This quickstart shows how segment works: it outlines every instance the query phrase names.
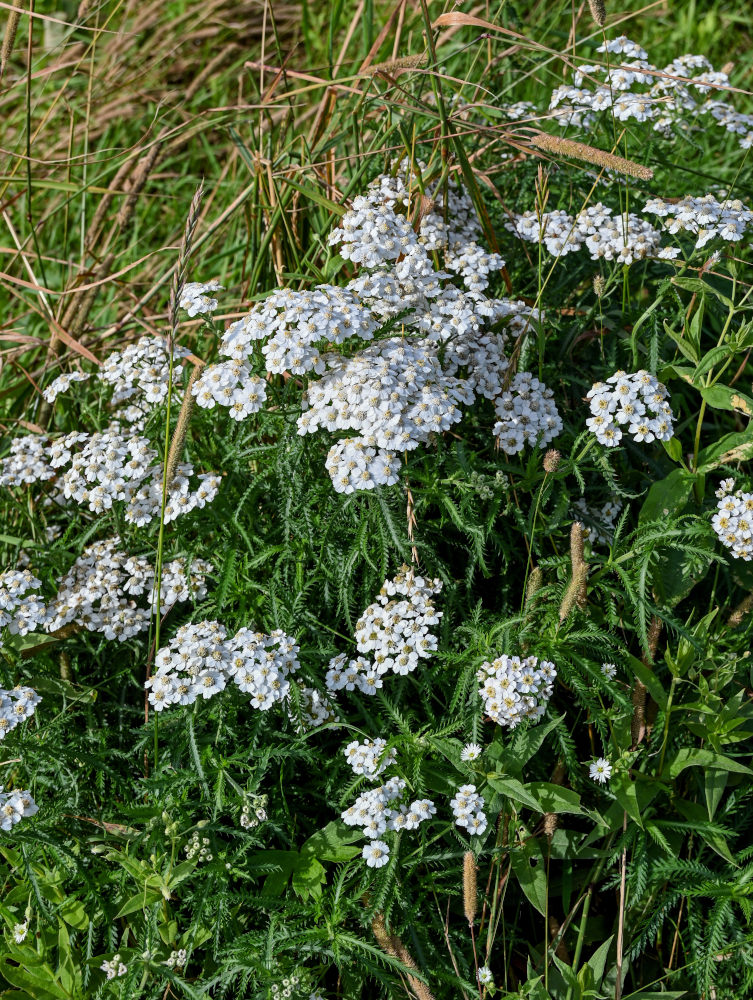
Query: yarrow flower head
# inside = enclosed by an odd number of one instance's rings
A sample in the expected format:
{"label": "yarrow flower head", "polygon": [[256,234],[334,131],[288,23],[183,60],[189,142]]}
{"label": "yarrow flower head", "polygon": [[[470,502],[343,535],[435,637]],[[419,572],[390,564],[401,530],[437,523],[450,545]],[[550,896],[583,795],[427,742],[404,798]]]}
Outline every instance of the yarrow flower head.
{"label": "yarrow flower head", "polygon": [[30,792],[26,790],[15,790],[8,792],[0,792],[0,830],[7,832],[23,819],[34,815],[38,812],[38,808]]}
{"label": "yarrow flower head", "polygon": [[553,398],[553,392],[530,373],[520,372],[514,376],[508,389],[495,400],[494,407],[499,419],[492,430],[505,454],[513,455],[521,451],[526,444],[545,448],[561,430],[563,425]]}
{"label": "yarrow flower head", "polygon": [[179,306],[184,309],[190,317],[210,314],[217,309],[218,299],[210,297],[209,293],[215,292],[224,288],[216,279],[206,283],[192,282],[184,284],[181,291]]}
{"label": "yarrow flower head", "polygon": [[6,735],[22,722],[30,718],[35,713],[37,705],[42,701],[41,697],[31,687],[18,686],[10,690],[0,689],[0,740],[4,739]]}
{"label": "yarrow flower head", "polygon": [[735,482],[731,479],[725,479],[716,494],[718,498],[717,510],[712,519],[712,526],[723,545],[728,548],[734,557],[747,561],[753,560],[753,493],[747,493],[741,490],[733,491]]}
{"label": "yarrow flower head", "polygon": [[518,656],[510,656],[506,654],[491,662],[485,662],[476,674],[480,683],[479,694],[483,700],[486,714],[499,725],[514,728],[527,718],[537,721],[543,716],[548,702],[553,692],[553,681],[557,673],[554,664],[548,661],[539,661],[534,655],[522,659]]}
{"label": "yarrow flower head", "polygon": [[299,669],[298,647],[292,638],[279,630],[267,635],[242,628],[229,639],[224,627],[215,620],[181,626],[168,645],[160,650],[155,658],[156,672],[146,683],[149,701],[157,712],[173,705],[190,705],[200,698],[208,699],[220,692],[231,682],[249,696],[253,707],[264,711],[288,698],[290,691],[289,676]]}
{"label": "yarrow flower head", "polygon": [[440,620],[442,612],[435,609],[433,597],[441,591],[441,580],[421,577],[405,564],[394,578],[385,582],[376,602],[367,607],[357,623],[355,635],[359,657],[349,660],[345,654],[339,654],[330,661],[325,683],[329,691],[359,691],[364,694],[374,694],[383,684],[383,677],[388,673],[405,675],[416,669],[422,659],[430,657],[437,648],[437,638],[432,629]]}
{"label": "yarrow flower head", "polygon": [[48,610],[35,592],[41,587],[41,582],[28,569],[22,570],[10,570],[0,574],[0,648],[2,644],[2,630],[7,627],[9,633],[24,635],[38,630],[46,620]]}
{"label": "yarrow flower head", "polygon": [[364,846],[362,852],[362,856],[368,867],[376,868],[380,868],[388,863],[390,855],[389,847],[386,843],[380,840],[373,840]]}
{"label": "yarrow flower head", "polygon": [[391,777],[382,785],[361,793],[352,805],[340,814],[342,819],[348,826],[360,828],[365,836],[370,839],[378,838],[386,832],[404,830],[409,831],[417,829],[422,823],[436,814],[436,807],[430,799],[419,799],[406,803],[401,800],[407,785],[404,779],[397,777]]}
{"label": "yarrow flower head", "polygon": [[480,836],[486,831],[488,822],[484,809],[484,802],[482,796],[477,792],[475,784],[467,784],[460,787],[450,803],[456,825],[467,830],[468,834]]}
{"label": "yarrow flower head", "polygon": [[394,749],[386,751],[387,741],[380,738],[373,740],[368,739],[361,743],[354,741],[344,748],[343,753],[348,763],[356,775],[363,775],[374,781],[388,768],[396,762],[396,754]]}
{"label": "yarrow flower head", "polygon": [[596,382],[587,394],[592,416],[585,422],[599,442],[609,447],[617,447],[626,431],[636,442],[668,441],[674,434],[672,424],[675,419],[667,399],[667,388],[646,370],[630,374],[620,370],[607,379],[606,383]]}
{"label": "yarrow flower head", "polygon": [[127,971],[127,966],[122,962],[120,954],[115,954],[112,959],[103,961],[100,967],[106,974],[106,978],[109,980],[126,975]]}
{"label": "yarrow flower head", "polygon": [[589,764],[589,775],[591,779],[601,784],[605,784],[612,776],[612,765],[606,758],[599,758]]}

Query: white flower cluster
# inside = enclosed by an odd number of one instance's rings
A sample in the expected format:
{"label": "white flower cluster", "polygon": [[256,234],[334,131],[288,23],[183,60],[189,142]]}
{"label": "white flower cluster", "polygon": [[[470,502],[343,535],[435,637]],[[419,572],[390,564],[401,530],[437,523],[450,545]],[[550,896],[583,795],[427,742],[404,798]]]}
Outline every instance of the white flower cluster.
{"label": "white flower cluster", "polygon": [[513,455],[523,450],[526,444],[543,448],[561,431],[563,425],[553,398],[553,392],[530,373],[520,371],[512,380],[508,389],[496,398],[494,405],[498,420],[492,430],[505,454]]}
{"label": "white flower cluster", "polygon": [[537,721],[544,715],[547,704],[553,693],[553,683],[556,673],[555,665],[549,661],[540,661],[533,655],[522,659],[518,656],[509,656],[505,654],[491,662],[485,662],[476,674],[480,684],[479,693],[484,702],[485,713],[496,723],[513,729],[526,718]]}
{"label": "white flower cluster", "polygon": [[[118,424],[114,422],[106,431],[93,433],[72,432],[51,442],[47,437],[27,437],[15,439],[11,446],[11,454],[3,461],[0,486],[23,485],[59,477],[60,497],[63,502],[68,501],[87,506],[92,513],[101,514],[120,501],[126,503],[125,520],[138,526],[146,525],[160,514],[162,501],[162,465],[147,438],[129,431],[122,432]],[[170,487],[164,514],[165,524],[196,508],[201,508],[214,499],[218,491],[220,478],[210,474],[198,475],[198,485],[190,489],[194,470],[190,463],[178,463]]]}
{"label": "white flower cluster", "polygon": [[2,647],[2,630],[7,626],[9,633],[25,635],[38,629],[43,625],[47,612],[44,604],[34,592],[41,587],[41,582],[28,570],[11,570],[0,573],[0,647]]}
{"label": "white flower cluster", "polygon": [[267,371],[280,374],[286,371],[296,374],[311,372],[323,373],[326,367],[321,352],[325,345],[340,344],[353,337],[370,340],[379,324],[350,290],[322,284],[311,291],[276,290],[262,302],[256,305],[247,316],[230,326],[223,336],[222,353],[235,360],[244,361],[250,357],[255,343],[266,340],[261,349]]}
{"label": "white flower cluster", "polygon": [[9,454],[0,462],[0,487],[28,485],[54,478],[55,472],[48,460],[50,441],[46,436],[30,436],[15,437],[11,442]]}
{"label": "white flower cluster", "polygon": [[172,950],[168,959],[166,959],[164,964],[171,969],[180,969],[184,967],[187,961],[187,953],[186,949]]}
{"label": "white flower cluster", "polygon": [[747,493],[740,490],[734,491],[734,480],[728,479],[722,482],[716,494],[718,498],[717,511],[712,520],[712,526],[720,540],[731,552],[734,557],[747,561],[753,560],[753,493]]}
{"label": "white flower cluster", "polygon": [[297,705],[294,706],[293,697],[290,698],[288,712],[289,717],[294,724],[298,732],[303,732],[337,720],[335,709],[331,702],[322,694],[314,688],[302,685],[296,685],[297,695]]}
{"label": "white flower cluster", "polygon": [[[170,364],[169,345],[160,338],[145,335],[136,344],[128,345],[125,349],[111,353],[105,360],[101,368],[96,374],[98,378],[112,388],[111,405],[115,407],[126,401],[137,399],[139,404],[157,405],[166,398],[169,386]],[[180,399],[179,387],[183,365],[180,359],[188,356],[190,352],[176,343],[173,348],[173,391]],[[119,410],[119,417],[127,421],[131,415],[127,410]],[[134,410],[132,416],[136,417],[139,411]]]}
{"label": "white flower cluster", "polygon": [[127,966],[122,962],[120,954],[115,954],[111,960],[106,960],[101,964],[100,969],[106,973],[107,980],[111,980],[115,978],[124,976],[127,972]]}
{"label": "white flower cluster", "polygon": [[700,97],[730,85],[727,73],[716,71],[705,57],[696,55],[681,56],[660,69],[649,62],[647,52],[623,35],[600,45],[597,52],[621,56],[616,66],[613,59],[600,64],[580,65],[574,71],[573,85],[558,86],[551,94],[549,106],[555,120],[562,126],[589,127],[605,109],[618,121],[650,122],[654,131],[668,140],[699,127],[698,116],[708,114],[724,129],[739,136],[739,145],[747,149],[753,142],[753,116],[739,113],[727,102],[711,99],[701,102]]}
{"label": "white flower cluster", "polygon": [[34,714],[37,706],[43,700],[32,688],[19,685],[10,690],[0,689],[0,740],[4,739],[6,735]]}
{"label": "white flower cluster", "polygon": [[267,635],[242,628],[230,639],[221,624],[214,620],[180,627],[168,645],[159,650],[155,659],[156,672],[146,683],[149,701],[157,712],[173,705],[191,705],[200,697],[208,699],[223,690],[231,681],[243,692],[248,695],[254,708],[266,710],[287,698],[290,690],[289,675],[299,669],[298,647],[292,638],[279,630]]}
{"label": "white flower cluster", "polygon": [[241,812],[240,819],[240,824],[243,829],[252,829],[256,827],[267,819],[267,813],[266,809],[268,801],[268,795],[254,795],[248,800],[244,801]]}
{"label": "white flower cluster", "polygon": [[373,740],[367,739],[362,743],[353,740],[342,752],[355,775],[363,775],[371,780],[375,780],[390,766],[396,762],[396,754],[394,749],[386,751],[387,741],[381,738]]}
{"label": "white flower cluster", "polygon": [[616,521],[623,509],[622,501],[607,501],[600,509],[590,509],[583,498],[579,498],[573,505],[577,520],[584,524],[583,537],[592,544],[611,545],[616,525]]}
{"label": "white flower cluster", "polygon": [[[131,556],[119,550],[120,538],[116,536],[88,546],[61,580],[56,597],[49,605],[46,625],[47,631],[54,632],[68,624],[75,623],[90,631],[102,632],[107,639],[123,641],[147,629],[156,604],[154,567],[143,557]],[[206,594],[205,577],[213,569],[210,563],[196,558],[188,568],[183,557],[163,563],[160,596],[160,614],[164,615],[173,604],[201,600]],[[133,599],[143,595],[145,603],[140,605]]]}
{"label": "white flower cluster", "polygon": [[592,415],[586,422],[588,428],[595,434],[598,441],[608,447],[616,447],[623,438],[623,427],[635,442],[667,441],[672,437],[674,416],[667,400],[668,394],[666,387],[647,371],[641,370],[635,373],[620,371],[609,377],[605,383],[596,382],[587,394]]}
{"label": "white flower cluster", "polygon": [[668,201],[661,198],[650,199],[645,206],[645,210],[664,219],[663,228],[670,233],[689,232],[696,235],[696,248],[701,248],[714,239],[719,238],[729,242],[737,242],[744,238],[748,229],[753,227],[753,211],[738,199],[728,199],[720,202],[713,194],[700,197],[687,196],[678,200]]}
{"label": "white flower cluster", "polygon": [[[104,383],[112,389],[111,406],[116,407],[125,402],[137,399],[139,405],[132,408],[120,408],[118,418],[129,423],[143,419],[145,412],[142,405],[153,406],[159,404],[166,398],[169,384],[170,356],[168,345],[160,338],[144,335],[137,343],[129,345],[121,351],[114,351],[105,360],[100,368],[93,373],[75,372],[65,373],[53,381],[45,390],[43,398],[52,403],[59,395],[68,391],[72,384],[93,378]],[[179,394],[178,388],[183,365],[181,359],[191,354],[187,349],[175,345],[173,352],[174,360],[173,371],[174,393]]]}
{"label": "white flower cluster", "polygon": [[[401,453],[426,445],[461,419],[463,407],[471,405],[479,395],[493,400],[502,390],[508,363],[503,351],[504,335],[489,328],[502,323],[520,336],[541,313],[518,301],[485,297],[491,274],[505,267],[502,259],[479,245],[480,230],[469,195],[454,183],[428,189],[407,161],[402,162],[396,174],[379,176],[345,213],[328,241],[362,269],[344,289],[325,284],[310,290],[276,290],[225,331],[220,352],[229,359],[207,367],[192,388],[199,406],[229,408],[231,417],[240,421],[263,408],[268,389],[258,367],[269,373],[322,376],[309,382],[298,424],[299,434],[330,431],[342,437],[329,451],[326,464],[336,490],[345,494],[397,483]],[[371,341],[383,323],[400,317],[404,335],[387,338],[345,356],[337,349],[348,340]],[[446,270],[437,270],[430,253],[444,253]],[[453,275],[460,276],[464,289],[452,283]]]}
{"label": "white flower cluster", "polygon": [[473,784],[467,784],[460,787],[450,804],[455,818],[456,825],[467,830],[469,834],[481,836],[486,831],[488,822],[484,809],[484,801]]}
{"label": "white flower cluster", "polygon": [[14,790],[9,792],[0,791],[0,830],[7,832],[23,819],[32,816],[38,812],[38,808],[30,792],[25,790]]}
{"label": "white flower cluster", "polygon": [[436,814],[436,807],[430,799],[413,800],[409,805],[399,802],[407,786],[405,781],[398,777],[391,777],[385,784],[361,793],[353,804],[340,815],[347,826],[358,827],[372,843],[364,846],[363,855],[369,867],[380,867],[388,862],[389,846],[378,838],[387,831],[415,830],[424,822]]}
{"label": "white flower cluster", "polygon": [[52,404],[60,394],[67,393],[73,383],[86,381],[91,377],[90,373],[79,371],[73,371],[68,373],[64,373],[54,379],[44,390],[42,394],[45,401]]}
{"label": "white flower cluster", "polygon": [[441,581],[417,576],[412,568],[403,566],[394,579],[385,581],[376,602],[368,606],[357,623],[355,636],[358,650],[363,655],[349,662],[343,653],[330,660],[325,682],[329,691],[357,690],[370,695],[382,686],[382,677],[389,672],[404,676],[416,669],[420,660],[430,657],[437,647],[437,637],[430,629],[440,621],[443,613],[435,609],[433,597],[441,591]]}
{"label": "white flower cluster", "polygon": [[218,300],[209,294],[224,288],[216,279],[206,283],[195,282],[185,283],[182,288],[178,306],[186,310],[190,317],[210,314],[216,310],[218,305]]}
{"label": "white flower cluster", "polygon": [[614,214],[611,208],[599,202],[582,210],[574,216],[562,210],[556,210],[537,216],[536,212],[527,211],[515,217],[505,226],[525,241],[544,245],[549,253],[558,257],[586,248],[592,260],[614,260],[628,265],[648,257],[671,259],[679,254],[678,248],[661,248],[661,232],[641,217],[633,213]]}
{"label": "white flower cluster", "polygon": [[445,431],[462,418],[461,403],[471,403],[473,397],[463,380],[446,375],[437,357],[437,346],[430,343],[391,338],[374,343],[354,357],[335,362],[325,376],[309,388],[302,401],[304,411],[298,419],[299,434],[313,433],[320,429],[332,431],[357,430],[359,437],[344,439],[331,449],[327,459],[327,467],[336,490],[345,493],[397,483],[400,452],[413,449],[428,441],[431,435]]}
{"label": "white flower cluster", "polygon": [[187,860],[192,860],[196,858],[198,863],[213,861],[213,854],[211,853],[210,838],[200,835],[199,831],[194,831],[184,849]]}
{"label": "white flower cluster", "polygon": [[266,399],[266,382],[260,377],[252,374],[251,370],[245,362],[238,360],[232,360],[209,366],[195,382],[192,391],[198,405],[209,410],[218,404],[228,408],[230,418],[241,421],[251,414],[261,410]]}

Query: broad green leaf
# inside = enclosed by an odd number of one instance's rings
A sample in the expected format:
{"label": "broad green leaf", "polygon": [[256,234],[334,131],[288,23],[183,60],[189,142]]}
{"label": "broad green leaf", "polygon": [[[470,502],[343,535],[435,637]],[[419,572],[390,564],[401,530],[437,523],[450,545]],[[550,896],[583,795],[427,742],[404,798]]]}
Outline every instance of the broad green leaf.
{"label": "broad green leaf", "polygon": [[538,802],[540,812],[558,814],[567,813],[579,815],[583,815],[584,811],[581,805],[580,795],[571,789],[548,782],[534,782],[526,785],[527,792]]}
{"label": "broad green leaf", "polygon": [[356,841],[363,839],[360,831],[348,827],[342,822],[333,821],[309,838],[301,847],[301,854],[311,855],[321,861],[339,862],[346,861],[360,853],[362,848],[350,846]]}
{"label": "broad green leaf", "polygon": [[537,752],[543,744],[546,738],[565,718],[564,714],[541,724],[534,726],[516,733],[509,747],[509,753],[504,754],[514,766],[516,771],[521,769]]}
{"label": "broad green leaf", "polygon": [[725,434],[714,443],[698,452],[698,471],[704,473],[712,470],[721,465],[744,461],[753,458],[753,428],[742,432]]}
{"label": "broad green leaf", "polygon": [[293,873],[292,884],[294,891],[304,900],[310,895],[318,898],[322,893],[322,884],[326,879],[326,872],[322,864],[313,857],[306,857],[300,856]]}
{"label": "broad green leaf", "polygon": [[89,919],[84,904],[74,897],[70,897],[63,905],[58,912],[59,914],[66,923],[79,930],[84,930],[88,927]]}
{"label": "broad green leaf", "polygon": [[164,898],[162,892],[158,890],[150,889],[148,890],[139,892],[124,903],[116,914],[114,919],[118,919],[129,914],[145,909],[154,903],[158,902]]}
{"label": "broad green leaf", "polygon": [[645,665],[642,661],[631,655],[628,658],[632,670],[636,676],[648,690],[654,700],[660,708],[666,709],[668,697],[660,681],[652,669]]}
{"label": "broad green leaf", "polygon": [[723,344],[714,347],[710,350],[702,357],[697,366],[694,375],[694,380],[697,384],[702,376],[718,365],[722,363],[735,353],[734,349],[731,349],[729,345]]}
{"label": "broad green leaf", "polygon": [[530,903],[543,915],[546,915],[547,906],[546,877],[546,863],[537,842],[534,838],[529,838],[526,842],[515,847],[510,854],[510,860],[513,873]]}
{"label": "broad green leaf", "polygon": [[662,441],[662,444],[666,452],[675,463],[681,463],[683,455],[682,445],[677,437],[673,437],[668,440]]}
{"label": "broad green leaf", "polygon": [[738,761],[705,748],[695,747],[686,747],[680,749],[669,764],[669,777],[676,778],[684,770],[689,767],[698,766],[706,768],[713,767],[724,771],[749,775],[753,775],[753,770]]}
{"label": "broad green leaf", "polygon": [[629,774],[622,772],[617,772],[610,781],[609,789],[615,797],[618,803],[639,826],[644,827],[638,800],[637,784],[631,780]]}
{"label": "broad green leaf", "polygon": [[712,820],[720,803],[728,782],[728,772],[724,770],[711,767],[706,772],[704,778],[704,791],[708,812],[709,820]]}
{"label": "broad green leaf", "polygon": [[517,802],[526,807],[538,812],[541,811],[538,801],[519,780],[505,775],[487,775],[488,782],[492,789],[500,794]]}
{"label": "broad green leaf", "polygon": [[596,984],[600,984],[605,972],[607,958],[614,936],[613,935],[603,942],[590,958],[586,964],[590,967],[593,972],[594,980]]}
{"label": "broad green leaf", "polygon": [[718,384],[701,389],[701,395],[708,405],[715,409],[739,412],[749,417],[753,416],[753,399],[736,389]]}
{"label": "broad green leaf", "polygon": [[664,479],[654,483],[649,490],[639,515],[639,523],[646,523],[680,513],[689,501],[696,477],[684,469],[680,468],[674,470]]}
{"label": "broad green leaf", "polygon": [[35,1000],[68,1000],[69,996],[55,980],[52,970],[47,966],[35,968],[33,972],[21,965],[11,965],[7,957],[0,965],[0,974],[13,986],[23,990]]}

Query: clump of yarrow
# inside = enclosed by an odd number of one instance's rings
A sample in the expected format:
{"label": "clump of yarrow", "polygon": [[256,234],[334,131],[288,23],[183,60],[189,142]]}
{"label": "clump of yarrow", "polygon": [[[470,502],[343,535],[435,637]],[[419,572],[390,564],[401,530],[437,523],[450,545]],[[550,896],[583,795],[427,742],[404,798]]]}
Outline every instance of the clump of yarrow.
{"label": "clump of yarrow", "polygon": [[119,536],[88,545],[59,583],[57,593],[48,605],[45,629],[54,632],[73,624],[90,631],[103,633],[107,639],[124,641],[148,629],[159,604],[159,614],[163,615],[176,604],[201,600],[207,593],[206,578],[213,568],[207,560],[195,559],[189,564],[182,556],[162,563],[159,603],[157,599],[155,568],[145,557],[130,555],[122,550]]}
{"label": "clump of yarrow", "polygon": [[2,647],[2,634],[5,629],[12,635],[16,634],[25,635],[41,628],[47,617],[47,609],[37,592],[42,584],[28,569],[10,570],[0,574],[0,647]]}
{"label": "clump of yarrow", "polygon": [[390,855],[389,845],[378,838],[387,832],[414,831],[423,823],[436,814],[436,807],[431,799],[417,799],[410,802],[402,801],[408,784],[401,777],[391,777],[384,784],[361,793],[353,804],[341,813],[341,818],[346,825],[359,828],[371,842],[363,848],[362,856],[368,866],[378,868],[386,864]]}
{"label": "clump of yarrow", "polygon": [[[486,297],[490,277],[505,266],[499,255],[483,250],[471,198],[456,184],[419,193],[418,174],[404,161],[395,175],[381,175],[353,202],[329,237],[329,244],[360,270],[344,288],[327,285],[299,291],[278,288],[225,331],[220,351],[227,359],[206,367],[191,389],[200,408],[225,407],[233,419],[242,420],[262,409],[268,393],[267,376],[289,374],[307,377],[297,431],[302,435],[325,431],[340,436],[325,461],[335,489],[345,494],[397,483],[403,454],[430,443],[461,420],[465,409],[481,398],[493,400],[507,388],[509,363],[503,351],[506,333],[524,334],[542,315],[519,301]],[[400,320],[400,336],[378,336],[385,323]],[[439,253],[445,268],[436,269],[431,253]]]}
{"label": "clump of yarrow", "polygon": [[245,829],[254,829],[261,823],[267,820],[267,813],[268,795],[253,795],[244,800],[241,811],[240,820],[241,827]]}
{"label": "clump of yarrow", "polygon": [[169,707],[191,705],[199,699],[210,699],[232,684],[248,697],[254,708],[264,711],[287,699],[290,693],[290,676],[299,669],[299,649],[294,639],[279,630],[267,635],[243,628],[229,637],[225,627],[215,620],[181,626],[167,645],[159,650],[155,658],[155,674],[146,681],[149,702],[157,712]]}
{"label": "clump of yarrow", "polygon": [[438,639],[432,629],[439,621],[443,613],[435,608],[433,597],[441,591],[441,580],[425,578],[404,565],[394,578],[385,582],[375,602],[367,607],[356,624],[355,636],[357,649],[361,655],[351,660],[345,654],[339,654],[330,661],[325,680],[327,689],[332,692],[353,691],[371,695],[383,686],[383,678],[390,673],[404,676],[415,670],[421,661],[430,657],[437,648]]}
{"label": "clump of yarrow", "polygon": [[647,371],[642,370],[635,373],[617,372],[604,382],[596,382],[587,394],[592,416],[586,421],[587,427],[593,432],[600,443],[609,447],[617,447],[626,433],[636,442],[668,441],[673,435],[673,422],[675,418],[668,401],[668,393],[666,387]]}
{"label": "clump of yarrow", "polygon": [[38,705],[42,700],[40,695],[30,687],[19,685],[9,690],[0,689],[0,741],[19,725],[33,716]]}
{"label": "clump of yarrow", "polygon": [[373,740],[367,739],[363,742],[353,741],[342,750],[348,764],[356,775],[366,777],[370,780],[377,780],[385,770],[396,762],[396,754],[394,749],[387,750],[387,741],[381,738]]}
{"label": "clump of yarrow", "polygon": [[[661,69],[649,63],[646,51],[622,35],[599,46],[597,52],[604,54],[603,62],[576,67],[573,84],[558,86],[551,94],[548,117],[561,127],[592,128],[600,115],[605,114],[610,129],[613,120],[650,123],[654,131],[667,140],[705,128],[714,123],[739,136],[744,149],[753,143],[753,116],[740,113],[723,100],[700,100],[705,94],[729,87],[728,75],[715,71],[703,56],[684,55]],[[742,241],[753,226],[753,211],[741,201],[708,193],[700,197],[686,196],[678,199],[650,198],[644,204],[642,213],[617,213],[599,201],[572,215],[565,210],[529,211],[513,216],[506,226],[523,240],[541,245],[556,258],[585,249],[593,260],[615,261],[628,265],[647,258],[673,260],[681,254],[681,246],[663,244],[663,236],[689,233],[695,236],[694,250],[715,239],[730,243]],[[533,105],[523,102],[506,109],[511,119],[543,116]],[[645,216],[659,217],[658,227]],[[613,65],[616,54],[620,65]]]}
{"label": "clump of yarrow", "polygon": [[[197,473],[191,462],[177,462],[172,466],[165,507],[163,511],[163,461],[143,431],[148,416],[166,400],[171,384],[171,349],[158,337],[144,337],[136,344],[112,353],[95,373],[69,373],[58,378],[44,391],[47,402],[52,402],[75,383],[88,379],[105,386],[110,391],[109,408],[111,419],[105,430],[89,433],[78,430],[54,439],[46,435],[17,437],[11,441],[10,452],[0,465],[0,486],[11,487],[43,483],[53,486],[52,499],[61,506],[80,505],[99,515],[122,503],[126,522],[142,527],[161,517],[167,523],[214,500],[221,480],[212,473]],[[190,352],[176,344],[172,349],[172,382],[175,401],[180,402],[182,361]]]}
{"label": "clump of yarrow", "polygon": [[505,654],[490,662],[484,662],[478,672],[479,694],[483,701],[485,714],[496,723],[507,728],[513,729],[526,719],[537,721],[542,718],[553,692],[553,682],[557,673],[554,663],[545,660],[539,661],[536,656],[520,657]]}
{"label": "clump of yarrow", "polygon": [[731,553],[736,558],[749,562],[753,557],[753,493],[745,492],[741,489],[735,490],[734,479],[729,478],[722,481],[716,495],[718,499],[717,510],[712,519],[712,527],[722,543]]}
{"label": "clump of yarrow", "polygon": [[35,815],[38,811],[38,807],[29,791],[21,789],[15,789],[11,791],[0,791],[0,830],[7,832],[11,830],[23,819]]}
{"label": "clump of yarrow", "polygon": [[493,430],[500,448],[509,455],[517,454],[527,445],[545,448],[562,429],[563,424],[553,399],[553,392],[527,371],[515,375],[507,389],[495,399],[494,408],[499,419]]}
{"label": "clump of yarrow", "polygon": [[714,123],[739,137],[740,146],[747,149],[753,142],[753,116],[737,112],[732,105],[716,98],[730,85],[728,74],[716,70],[703,55],[682,55],[663,67],[658,67],[649,62],[647,52],[624,35],[602,43],[596,51],[604,56],[600,63],[578,65],[573,72],[573,85],[567,84],[558,87],[552,92],[549,107],[555,121],[561,126],[591,127],[600,113],[605,112],[619,121],[648,122],[659,136],[670,141],[682,134],[703,129]]}
{"label": "clump of yarrow", "polygon": [[481,836],[487,830],[488,820],[484,810],[484,800],[478,792],[474,784],[467,784],[460,787],[450,803],[455,823],[459,827],[466,830],[469,835]]}

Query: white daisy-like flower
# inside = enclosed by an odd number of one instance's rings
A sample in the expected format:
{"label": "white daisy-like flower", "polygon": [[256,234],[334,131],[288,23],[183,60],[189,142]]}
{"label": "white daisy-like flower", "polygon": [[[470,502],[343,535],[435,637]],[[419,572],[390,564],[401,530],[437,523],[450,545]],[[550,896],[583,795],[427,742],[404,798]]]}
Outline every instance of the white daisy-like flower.
{"label": "white daisy-like flower", "polygon": [[483,752],[481,747],[478,744],[470,743],[465,745],[460,756],[461,761],[466,762],[471,762],[477,760]]}
{"label": "white daisy-like flower", "polygon": [[15,924],[13,930],[14,939],[16,943],[22,943],[26,938],[28,931],[28,921]]}
{"label": "white daisy-like flower", "polygon": [[493,983],[493,974],[488,966],[481,966],[478,971],[478,980],[481,985],[489,985]]}
{"label": "white daisy-like flower", "polygon": [[607,663],[603,663],[601,667],[601,672],[604,677],[609,680],[614,679],[617,673],[617,668],[615,664]]}
{"label": "white daisy-like flower", "polygon": [[599,758],[589,764],[589,775],[591,779],[601,784],[605,784],[611,777],[612,773],[612,765],[607,759]]}
{"label": "white daisy-like flower", "polygon": [[387,864],[389,859],[389,848],[387,844],[379,840],[374,840],[363,847],[362,856],[368,867],[380,868]]}

